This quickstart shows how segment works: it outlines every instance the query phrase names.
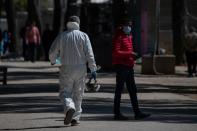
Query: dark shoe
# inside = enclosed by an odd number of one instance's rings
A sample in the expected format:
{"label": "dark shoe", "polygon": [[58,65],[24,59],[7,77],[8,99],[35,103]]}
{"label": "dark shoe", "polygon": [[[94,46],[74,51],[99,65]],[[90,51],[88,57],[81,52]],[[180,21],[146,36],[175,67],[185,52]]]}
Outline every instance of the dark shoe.
{"label": "dark shoe", "polygon": [[77,120],[73,119],[71,122],[71,126],[76,126],[80,124],[81,123]]}
{"label": "dark shoe", "polygon": [[117,114],[119,115],[115,114],[114,116],[114,120],[129,120],[129,118],[121,114]]}
{"label": "dark shoe", "polygon": [[146,113],[140,113],[135,115],[135,120],[138,120],[147,118],[151,116],[150,114]]}
{"label": "dark shoe", "polygon": [[71,109],[68,110],[64,119],[64,125],[66,125],[70,124],[70,123],[75,112],[75,110],[71,108]]}

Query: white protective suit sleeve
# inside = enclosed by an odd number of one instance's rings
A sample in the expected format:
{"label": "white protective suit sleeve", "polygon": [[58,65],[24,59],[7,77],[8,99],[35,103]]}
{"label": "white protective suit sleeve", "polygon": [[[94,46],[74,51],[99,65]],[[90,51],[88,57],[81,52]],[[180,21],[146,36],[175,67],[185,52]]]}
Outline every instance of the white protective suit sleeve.
{"label": "white protective suit sleeve", "polygon": [[57,57],[60,53],[60,42],[61,38],[60,40],[61,35],[59,35],[54,41],[51,46],[49,52],[49,58],[51,63],[54,64],[56,63],[56,59]]}
{"label": "white protective suit sleeve", "polygon": [[86,40],[85,45],[86,43],[85,49],[85,53],[88,64],[89,69],[90,67],[91,72],[98,70],[97,69],[97,68],[94,56],[91,44],[88,36],[86,35],[84,36],[86,37],[85,40]]}

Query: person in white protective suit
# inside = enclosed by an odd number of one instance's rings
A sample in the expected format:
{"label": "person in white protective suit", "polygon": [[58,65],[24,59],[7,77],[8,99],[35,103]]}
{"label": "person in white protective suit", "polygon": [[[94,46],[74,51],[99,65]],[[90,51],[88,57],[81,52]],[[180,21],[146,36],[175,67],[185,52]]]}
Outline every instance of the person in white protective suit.
{"label": "person in white protective suit", "polygon": [[71,126],[74,126],[79,124],[80,117],[82,112],[81,103],[82,105],[82,99],[85,87],[85,79],[87,70],[86,66],[87,62],[89,67],[91,71],[91,77],[96,78],[96,71],[97,69],[95,60],[91,44],[89,38],[87,34],[79,30],[80,20],[77,16],[72,16],[68,18],[67,26],[67,30],[57,36],[52,45],[49,52],[49,58],[52,65],[56,63],[55,62],[58,56],[60,56],[61,65],[60,68],[60,88],[59,95],[60,99],[63,104],[65,116],[64,120],[64,124],[67,125],[71,124]]}

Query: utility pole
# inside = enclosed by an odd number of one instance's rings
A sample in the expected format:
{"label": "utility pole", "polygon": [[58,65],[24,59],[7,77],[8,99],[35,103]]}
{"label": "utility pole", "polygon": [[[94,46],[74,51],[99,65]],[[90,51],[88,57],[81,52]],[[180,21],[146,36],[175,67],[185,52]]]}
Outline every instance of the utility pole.
{"label": "utility pole", "polygon": [[184,37],[186,21],[185,22],[186,15],[185,2],[187,1],[183,0],[172,0],[172,7],[173,5],[172,11],[172,15],[173,15],[172,19],[173,27],[172,26],[173,30],[173,51],[176,57],[176,64],[178,65],[182,63],[183,61],[183,55],[184,51],[183,46],[183,37]]}

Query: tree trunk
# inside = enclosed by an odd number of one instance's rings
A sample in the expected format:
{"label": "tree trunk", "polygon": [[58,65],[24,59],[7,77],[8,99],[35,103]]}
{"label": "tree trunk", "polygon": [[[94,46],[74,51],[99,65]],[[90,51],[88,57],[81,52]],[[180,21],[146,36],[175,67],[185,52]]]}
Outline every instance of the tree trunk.
{"label": "tree trunk", "polygon": [[62,14],[61,16],[62,9],[62,5],[61,7],[62,1],[60,0],[54,0],[54,8],[53,23],[53,30],[54,36],[58,36],[56,35],[60,32],[61,24]]}
{"label": "tree trunk", "polygon": [[16,47],[16,24],[15,17],[14,4],[13,0],[5,0],[5,7],[7,19],[8,27],[8,32],[12,33],[11,34],[11,43],[10,48],[9,46],[11,52],[15,52],[16,50],[15,51]]}
{"label": "tree trunk", "polygon": [[88,4],[90,3],[85,0],[82,0],[82,4],[80,14],[81,17],[80,22],[80,30],[85,31],[83,32],[88,32],[88,26],[89,28],[88,23]]}
{"label": "tree trunk", "polygon": [[176,64],[178,65],[182,63],[183,61],[183,57],[184,53],[183,44],[185,29],[185,24],[186,20],[185,17],[186,19],[184,0],[172,0],[172,13],[173,19],[172,17],[173,29],[173,45],[174,53],[176,57]]}
{"label": "tree trunk", "polygon": [[3,0],[0,0],[0,17],[1,19],[2,12]]}
{"label": "tree trunk", "polygon": [[65,13],[65,20],[64,24],[65,22],[65,26],[66,28],[66,24],[68,20],[68,17],[73,15],[80,16],[80,5],[78,4],[78,0],[68,0],[67,5],[67,11]]}
{"label": "tree trunk", "polygon": [[130,19],[132,19],[132,25],[133,29],[132,27],[133,42],[133,46],[135,51],[140,54],[141,50],[140,52],[141,35],[141,0],[135,1],[137,0],[129,0],[129,3],[127,7],[128,17]]}
{"label": "tree trunk", "polygon": [[114,23],[114,27],[116,27],[120,24],[122,19],[125,17],[126,13],[125,11],[126,11],[125,5],[124,4],[124,0],[113,0],[112,11],[113,17],[114,21],[113,19]]}
{"label": "tree trunk", "polygon": [[40,11],[38,7],[39,7],[39,0],[28,0],[27,4],[28,18],[28,22],[30,22],[35,21],[38,28],[39,28],[39,29],[41,33],[41,24]]}

